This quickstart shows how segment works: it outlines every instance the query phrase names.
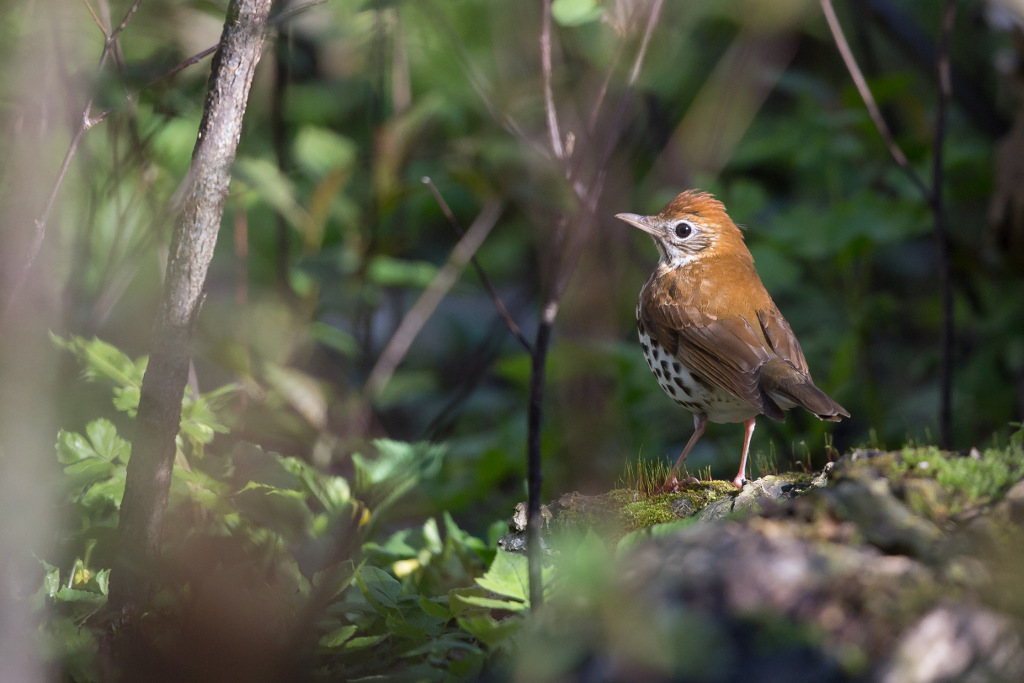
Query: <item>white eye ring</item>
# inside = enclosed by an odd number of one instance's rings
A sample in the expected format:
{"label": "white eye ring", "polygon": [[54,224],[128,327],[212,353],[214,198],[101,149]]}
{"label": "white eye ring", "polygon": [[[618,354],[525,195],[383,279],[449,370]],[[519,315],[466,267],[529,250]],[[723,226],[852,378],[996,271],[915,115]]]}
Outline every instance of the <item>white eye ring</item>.
{"label": "white eye ring", "polygon": [[680,221],[674,228],[675,236],[680,239],[686,239],[693,234],[693,226],[689,223],[685,221]]}

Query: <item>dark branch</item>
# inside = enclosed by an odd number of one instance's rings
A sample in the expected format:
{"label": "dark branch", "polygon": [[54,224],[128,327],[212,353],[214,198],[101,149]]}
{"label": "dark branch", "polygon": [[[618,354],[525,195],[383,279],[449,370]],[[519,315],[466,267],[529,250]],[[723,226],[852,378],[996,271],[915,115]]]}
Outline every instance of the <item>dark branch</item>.
{"label": "dark branch", "polygon": [[932,208],[934,216],[934,230],[937,243],[943,317],[941,340],[941,364],[939,420],[939,446],[946,449],[950,448],[952,419],[951,397],[952,391],[954,329],[952,284],[949,239],[946,221],[943,186],[944,176],[943,160],[948,106],[952,92],[952,85],[949,50],[951,36],[955,19],[956,7],[953,0],[945,0],[937,56],[938,98],[937,102],[932,175]]}

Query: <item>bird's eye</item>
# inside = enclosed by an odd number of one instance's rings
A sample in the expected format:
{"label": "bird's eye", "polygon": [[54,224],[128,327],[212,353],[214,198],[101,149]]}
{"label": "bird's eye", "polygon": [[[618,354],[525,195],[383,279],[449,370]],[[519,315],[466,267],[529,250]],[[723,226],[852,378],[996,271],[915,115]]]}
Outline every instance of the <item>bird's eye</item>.
{"label": "bird's eye", "polygon": [[692,226],[686,222],[681,222],[676,225],[674,230],[676,236],[680,239],[686,239],[692,234],[693,230]]}

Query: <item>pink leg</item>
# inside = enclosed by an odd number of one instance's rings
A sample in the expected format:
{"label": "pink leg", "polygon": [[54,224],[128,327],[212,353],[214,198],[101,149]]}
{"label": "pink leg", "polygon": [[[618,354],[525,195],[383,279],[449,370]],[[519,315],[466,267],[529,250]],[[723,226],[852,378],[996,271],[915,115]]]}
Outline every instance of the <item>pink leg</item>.
{"label": "pink leg", "polygon": [[686,459],[692,449],[704,432],[707,424],[707,416],[701,413],[694,413],[694,426],[695,430],[675,464],[669,478],[670,482],[676,479],[680,468]]}
{"label": "pink leg", "polygon": [[742,457],[739,471],[733,481],[734,485],[738,488],[742,488],[746,480],[745,473],[748,454],[750,444],[755,425],[755,418],[751,418],[745,422],[745,426],[746,430]]}

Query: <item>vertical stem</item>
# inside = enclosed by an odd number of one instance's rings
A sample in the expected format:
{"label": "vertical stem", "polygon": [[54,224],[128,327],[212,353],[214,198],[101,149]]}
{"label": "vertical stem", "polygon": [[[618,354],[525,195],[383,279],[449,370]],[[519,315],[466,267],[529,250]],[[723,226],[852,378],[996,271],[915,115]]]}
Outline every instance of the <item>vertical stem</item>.
{"label": "vertical stem", "polygon": [[956,7],[953,0],[946,0],[942,17],[942,26],[937,51],[938,97],[933,158],[932,193],[935,237],[937,242],[942,308],[940,401],[939,412],[939,446],[947,450],[951,445],[952,410],[951,405],[953,365],[954,316],[949,240],[944,203],[943,180],[943,152],[948,104],[951,94],[951,73],[949,51],[950,38],[954,24]]}
{"label": "vertical stem", "polygon": [[251,83],[261,52],[271,0],[230,0],[219,48],[212,63],[204,108],[182,204],[172,237],[164,285],[153,331],[149,363],[144,376],[119,521],[115,565],[110,586],[110,604],[128,614],[137,615],[150,589],[150,573],[159,553],[163,519],[168,499],[185,385],[189,375],[191,341],[204,296],[206,275],[217,239]]}
{"label": "vertical stem", "polygon": [[542,480],[541,455],[541,440],[546,361],[553,325],[558,311],[558,299],[550,296],[544,307],[533,346],[531,357],[531,377],[529,401],[527,454],[528,460],[528,496],[527,551],[529,562],[529,589],[531,610],[539,610],[543,604],[541,527],[542,523],[540,503]]}

